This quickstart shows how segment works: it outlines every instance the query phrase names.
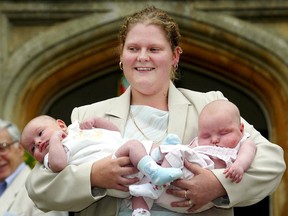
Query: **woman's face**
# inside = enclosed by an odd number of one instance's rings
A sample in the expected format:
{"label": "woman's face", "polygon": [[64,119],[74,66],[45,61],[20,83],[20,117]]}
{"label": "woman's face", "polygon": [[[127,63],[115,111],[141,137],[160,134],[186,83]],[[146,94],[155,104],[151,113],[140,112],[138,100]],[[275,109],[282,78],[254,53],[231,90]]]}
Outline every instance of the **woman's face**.
{"label": "woman's face", "polygon": [[170,81],[170,76],[172,68],[178,63],[179,57],[179,53],[172,51],[171,46],[165,35],[163,30],[159,26],[153,25],[146,25],[141,23],[137,23],[131,28],[127,35],[120,59],[123,64],[123,70],[126,78],[131,85],[132,89],[137,91],[142,94],[151,95],[158,93],[167,93]]}

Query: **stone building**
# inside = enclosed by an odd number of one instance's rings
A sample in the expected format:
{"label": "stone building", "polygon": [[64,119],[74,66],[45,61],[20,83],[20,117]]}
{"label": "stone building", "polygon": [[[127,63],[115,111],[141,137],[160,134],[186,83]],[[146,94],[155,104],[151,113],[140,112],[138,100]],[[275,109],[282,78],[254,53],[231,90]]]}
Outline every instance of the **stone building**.
{"label": "stone building", "polygon": [[[48,1],[0,0],[0,117],[15,122],[22,128],[27,121],[37,115],[46,113],[63,119],[68,122],[73,107],[119,95],[119,84],[122,74],[118,66],[119,60],[117,47],[118,43],[117,35],[120,23],[125,16],[151,3],[169,12],[179,24],[182,36],[181,46],[184,50],[179,67],[183,78],[175,84],[179,86],[201,91],[220,90],[239,107],[243,117],[271,141],[280,145],[286,152],[288,143],[288,116],[286,111],[288,104],[288,1],[252,1],[223,0],[165,1],[132,1],[62,0]],[[254,206],[237,209],[235,215],[241,215],[255,210],[261,215],[285,216],[288,210],[287,195],[287,173],[285,173],[281,185],[273,195]]]}

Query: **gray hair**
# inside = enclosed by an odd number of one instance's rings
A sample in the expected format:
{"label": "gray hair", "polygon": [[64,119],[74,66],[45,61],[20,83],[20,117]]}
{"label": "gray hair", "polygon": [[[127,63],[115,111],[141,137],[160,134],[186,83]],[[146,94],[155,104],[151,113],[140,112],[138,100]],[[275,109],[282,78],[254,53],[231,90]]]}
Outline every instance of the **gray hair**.
{"label": "gray hair", "polygon": [[20,140],[20,133],[18,127],[14,124],[10,122],[6,121],[2,119],[0,119],[0,130],[7,129],[7,130],[9,134],[13,140],[14,141],[15,141],[19,142]]}

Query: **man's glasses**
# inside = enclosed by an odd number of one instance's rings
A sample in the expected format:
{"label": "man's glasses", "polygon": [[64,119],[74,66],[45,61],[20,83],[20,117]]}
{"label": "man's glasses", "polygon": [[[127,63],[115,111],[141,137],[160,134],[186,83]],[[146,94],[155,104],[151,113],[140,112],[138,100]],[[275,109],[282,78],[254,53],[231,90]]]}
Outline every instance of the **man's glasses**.
{"label": "man's glasses", "polygon": [[3,142],[5,143],[0,143],[0,154],[2,155],[7,154],[9,150],[12,145],[18,142],[19,141],[14,141],[10,143]]}

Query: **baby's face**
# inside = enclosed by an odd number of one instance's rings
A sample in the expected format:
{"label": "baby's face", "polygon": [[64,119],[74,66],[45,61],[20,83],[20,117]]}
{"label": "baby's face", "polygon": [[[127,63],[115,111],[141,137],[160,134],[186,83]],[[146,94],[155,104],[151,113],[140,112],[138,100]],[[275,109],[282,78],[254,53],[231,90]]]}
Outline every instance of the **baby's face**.
{"label": "baby's face", "polygon": [[49,144],[51,135],[56,131],[62,130],[61,129],[55,120],[55,122],[49,120],[43,119],[39,118],[41,119],[35,119],[28,123],[27,125],[24,129],[22,135],[22,144],[25,148],[37,161],[42,163],[46,154],[48,153],[49,149]]}
{"label": "baby's face", "polygon": [[211,145],[223,147],[235,148],[239,141],[241,140],[243,132],[243,125],[238,123],[240,122],[239,121],[235,121],[232,117],[224,113],[217,115],[213,115],[206,118],[200,119],[199,126],[198,139],[199,145]]}

